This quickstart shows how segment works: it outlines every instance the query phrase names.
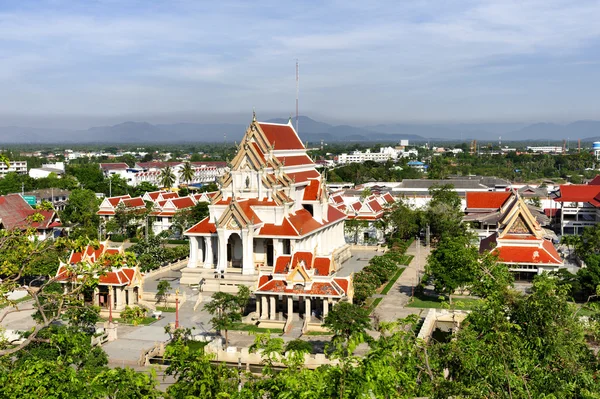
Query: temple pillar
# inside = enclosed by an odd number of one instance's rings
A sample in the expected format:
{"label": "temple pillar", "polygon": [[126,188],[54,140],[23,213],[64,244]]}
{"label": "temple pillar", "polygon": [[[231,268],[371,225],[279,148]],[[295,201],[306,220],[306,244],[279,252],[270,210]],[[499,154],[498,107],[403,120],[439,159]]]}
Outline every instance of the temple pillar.
{"label": "temple pillar", "polygon": [[213,248],[212,242],[213,240],[211,236],[207,236],[209,237],[204,237],[205,251],[204,264],[204,268],[209,268],[209,269],[213,267],[213,255],[212,246]]}
{"label": "temple pillar", "polygon": [[261,312],[260,319],[264,319],[263,320],[268,318],[268,308],[267,297],[268,296],[265,295],[261,296]]}
{"label": "temple pillar", "polygon": [[248,230],[242,230],[241,234],[243,255],[242,260],[242,274],[247,275],[254,274],[255,270],[254,271],[253,248],[254,244],[253,239],[253,229],[250,225]]}
{"label": "temple pillar", "polygon": [[116,304],[115,309],[121,309],[122,303],[122,287],[116,287],[115,292],[116,300]]}
{"label": "temple pillar", "polygon": [[276,300],[275,296],[270,296],[269,298],[270,304],[269,320],[275,320],[276,318]]}
{"label": "temple pillar", "polygon": [[197,267],[198,245],[198,241],[197,237],[190,236],[190,253],[187,267],[191,268],[195,268]]}
{"label": "temple pillar", "polygon": [[329,308],[329,299],[327,298],[323,298],[323,320],[327,316]]}
{"label": "temple pillar", "polygon": [[257,317],[260,317],[261,313],[261,297],[257,295],[255,295],[256,309],[256,313]]}
{"label": "temple pillar", "polygon": [[306,320],[311,321],[311,299],[310,297],[306,297],[305,300],[305,316]]}
{"label": "temple pillar", "polygon": [[227,267],[227,238],[224,229],[217,229],[218,239],[218,259],[217,270],[221,271],[225,271]]}
{"label": "temple pillar", "polygon": [[288,296],[287,299],[287,319],[293,318],[293,298],[292,296]]}
{"label": "temple pillar", "polygon": [[94,306],[99,306],[99,290],[96,286],[93,291],[93,295],[92,302]]}

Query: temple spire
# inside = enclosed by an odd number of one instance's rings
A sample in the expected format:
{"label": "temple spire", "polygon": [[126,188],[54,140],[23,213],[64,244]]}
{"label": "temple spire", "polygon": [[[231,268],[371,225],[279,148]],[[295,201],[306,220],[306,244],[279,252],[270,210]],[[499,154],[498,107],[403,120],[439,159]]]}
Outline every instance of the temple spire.
{"label": "temple spire", "polygon": [[255,122],[256,122],[256,116],[255,109],[253,106],[253,117],[252,121]]}

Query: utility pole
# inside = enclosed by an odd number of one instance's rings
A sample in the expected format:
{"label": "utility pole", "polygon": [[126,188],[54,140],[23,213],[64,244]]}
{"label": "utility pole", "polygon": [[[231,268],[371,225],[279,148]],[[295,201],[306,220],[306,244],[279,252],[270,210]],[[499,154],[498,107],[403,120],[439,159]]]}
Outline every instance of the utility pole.
{"label": "utility pole", "polygon": [[112,197],[112,178],[113,177],[109,178],[109,197]]}
{"label": "utility pole", "polygon": [[296,59],[296,133],[299,134],[299,129],[298,125],[299,121],[299,66],[298,59]]}

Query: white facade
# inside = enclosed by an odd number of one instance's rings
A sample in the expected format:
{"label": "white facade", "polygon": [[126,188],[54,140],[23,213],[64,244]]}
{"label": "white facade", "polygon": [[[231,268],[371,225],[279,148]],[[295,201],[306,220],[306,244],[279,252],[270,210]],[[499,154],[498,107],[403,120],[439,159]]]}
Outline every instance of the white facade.
{"label": "white facade", "polygon": [[403,148],[381,147],[379,152],[373,152],[369,149],[365,150],[365,152],[355,151],[349,154],[347,153],[339,154],[337,162],[338,164],[357,163],[361,163],[366,161],[383,162],[390,160],[397,160],[398,158],[405,157],[412,155],[416,156],[418,154],[417,150],[413,149],[405,151]]}
{"label": "white facade", "polygon": [[559,146],[535,146],[537,147],[527,146],[526,149],[535,153],[563,153],[563,148]]}
{"label": "white facade", "polygon": [[20,174],[27,174],[27,161],[10,161],[10,166],[7,167],[6,163],[0,162],[0,176],[4,176],[9,173],[14,172]]}

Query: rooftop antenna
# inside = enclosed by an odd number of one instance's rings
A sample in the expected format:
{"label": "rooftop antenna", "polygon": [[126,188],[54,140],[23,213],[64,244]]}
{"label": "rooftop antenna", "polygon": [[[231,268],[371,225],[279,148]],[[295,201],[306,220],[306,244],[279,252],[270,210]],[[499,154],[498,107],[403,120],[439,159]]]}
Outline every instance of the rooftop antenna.
{"label": "rooftop antenna", "polygon": [[299,66],[298,59],[296,59],[296,131],[297,135],[299,133],[298,129],[299,113]]}

